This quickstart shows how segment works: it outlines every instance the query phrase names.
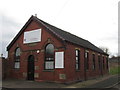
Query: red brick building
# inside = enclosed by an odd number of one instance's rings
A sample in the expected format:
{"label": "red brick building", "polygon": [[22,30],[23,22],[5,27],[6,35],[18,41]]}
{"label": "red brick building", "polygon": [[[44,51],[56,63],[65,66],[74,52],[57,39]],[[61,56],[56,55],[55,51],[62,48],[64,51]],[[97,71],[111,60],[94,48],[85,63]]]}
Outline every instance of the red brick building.
{"label": "red brick building", "polygon": [[9,77],[14,78],[31,80],[42,81],[60,82],[64,83],[76,81],[85,80],[92,78],[98,77],[108,73],[108,54],[105,53],[100,49],[88,41],[74,35],[68,32],[62,30],[43,21],[34,16],[31,16],[30,18],[23,27],[20,31],[8,46],[7,49],[8,53],[8,57],[10,64],[10,72]]}

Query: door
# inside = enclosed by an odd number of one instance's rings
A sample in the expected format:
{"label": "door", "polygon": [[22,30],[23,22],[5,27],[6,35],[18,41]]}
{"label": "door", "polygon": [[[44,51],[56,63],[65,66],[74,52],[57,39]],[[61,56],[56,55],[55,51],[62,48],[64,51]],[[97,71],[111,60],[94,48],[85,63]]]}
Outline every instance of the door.
{"label": "door", "polygon": [[28,58],[28,70],[27,74],[28,78],[26,79],[30,80],[34,80],[34,56],[32,55],[31,54]]}

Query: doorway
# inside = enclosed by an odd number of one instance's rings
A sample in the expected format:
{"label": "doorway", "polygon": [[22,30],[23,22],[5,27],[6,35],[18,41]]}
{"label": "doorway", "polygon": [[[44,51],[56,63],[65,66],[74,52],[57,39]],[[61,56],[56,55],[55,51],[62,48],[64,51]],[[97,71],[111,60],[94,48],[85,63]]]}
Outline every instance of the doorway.
{"label": "doorway", "polygon": [[28,57],[28,66],[27,79],[30,80],[34,80],[34,57],[35,56],[31,55]]}

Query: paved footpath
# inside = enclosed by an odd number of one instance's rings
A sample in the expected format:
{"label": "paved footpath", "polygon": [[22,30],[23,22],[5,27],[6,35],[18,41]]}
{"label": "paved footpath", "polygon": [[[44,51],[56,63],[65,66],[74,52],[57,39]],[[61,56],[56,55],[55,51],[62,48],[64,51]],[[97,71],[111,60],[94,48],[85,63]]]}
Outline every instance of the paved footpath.
{"label": "paved footpath", "polygon": [[120,76],[117,75],[112,77],[97,83],[86,87],[84,88],[111,88],[115,86],[116,84],[120,83]]}
{"label": "paved footpath", "polygon": [[4,80],[2,84],[3,87],[6,88],[107,88],[105,87],[109,88],[114,87],[112,86],[119,82],[118,75],[111,76],[109,75],[107,76],[91,80],[89,80],[85,81],[72,84],[66,85],[68,84],[60,84],[56,83],[44,82],[31,81],[21,80],[10,80],[12,79],[8,80]]}
{"label": "paved footpath", "polygon": [[56,83],[48,82],[44,82],[30,81],[24,80],[10,79],[6,79],[8,80],[4,80],[2,84],[2,87],[5,88],[58,88],[66,86],[63,84]]}
{"label": "paved footpath", "polygon": [[[106,76],[94,79],[81,82],[76,83],[71,85],[66,86],[65,88],[102,88],[100,89],[105,88],[114,88],[112,87],[117,88],[113,86],[117,84],[118,84],[119,81],[120,80],[118,76],[119,75],[109,75],[107,76]],[[118,80],[118,79],[119,79],[119,80]]]}

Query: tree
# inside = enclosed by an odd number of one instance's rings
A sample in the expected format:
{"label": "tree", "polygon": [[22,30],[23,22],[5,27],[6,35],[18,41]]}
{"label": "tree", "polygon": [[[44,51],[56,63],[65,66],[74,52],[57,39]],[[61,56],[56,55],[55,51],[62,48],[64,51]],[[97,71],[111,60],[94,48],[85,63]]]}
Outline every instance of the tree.
{"label": "tree", "polygon": [[99,48],[103,50],[105,53],[110,54],[109,49],[106,47],[100,46]]}
{"label": "tree", "polygon": [[3,54],[0,54],[0,57],[3,57]]}

